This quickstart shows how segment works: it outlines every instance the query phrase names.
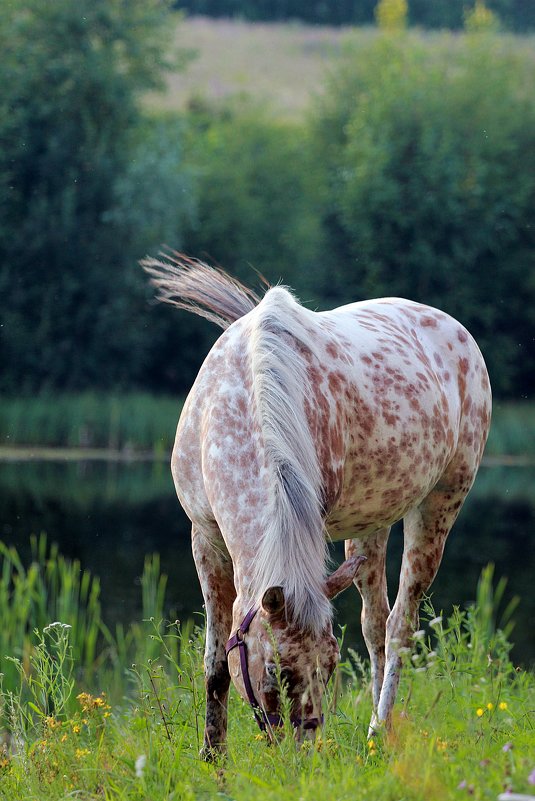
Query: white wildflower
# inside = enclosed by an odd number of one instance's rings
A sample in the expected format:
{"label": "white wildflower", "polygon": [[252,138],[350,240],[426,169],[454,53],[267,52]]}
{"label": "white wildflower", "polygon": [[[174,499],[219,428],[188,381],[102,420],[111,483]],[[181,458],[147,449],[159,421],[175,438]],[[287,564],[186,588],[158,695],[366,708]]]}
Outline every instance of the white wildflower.
{"label": "white wildflower", "polygon": [[532,795],[521,794],[515,793],[506,792],[498,795],[498,801],[533,801],[534,796]]}
{"label": "white wildflower", "polygon": [[442,624],[442,616],[438,616],[429,621],[428,626],[433,627],[438,626]]}
{"label": "white wildflower", "polygon": [[73,627],[68,624],[63,623],[59,621],[55,621],[47,625],[43,630],[44,634],[48,632],[55,629],[60,629],[64,631],[69,630]]}
{"label": "white wildflower", "polygon": [[145,768],[147,759],[145,754],[141,754],[135,761],[135,771],[136,777],[140,779],[143,777],[143,773]]}

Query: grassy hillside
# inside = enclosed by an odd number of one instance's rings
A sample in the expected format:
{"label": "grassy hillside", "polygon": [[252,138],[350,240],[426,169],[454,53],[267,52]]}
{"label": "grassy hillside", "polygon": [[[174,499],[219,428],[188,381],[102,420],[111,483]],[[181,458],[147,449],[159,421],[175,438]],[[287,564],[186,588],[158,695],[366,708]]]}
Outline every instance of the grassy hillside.
{"label": "grassy hillside", "polygon": [[[347,49],[357,49],[379,34],[376,28],[314,26],[301,23],[258,23],[202,17],[181,18],[177,15],[175,46],[191,58],[186,69],[168,75],[166,95],[150,95],[146,102],[154,109],[181,110],[200,102],[217,103],[237,96],[251,98],[262,107],[268,104],[279,117],[294,118],[300,116],[315,95],[324,91],[325,78]],[[405,34],[412,39],[422,37],[435,39],[438,48],[455,49],[459,34],[412,31]],[[505,34],[499,38],[506,49],[514,38],[515,49],[525,49],[535,55],[533,36],[516,36]]]}
{"label": "grassy hillside", "polygon": [[[215,20],[199,16],[177,21],[175,43],[178,48],[190,51],[192,58],[185,72],[172,73],[168,79],[168,93],[164,96],[150,96],[149,105],[160,108],[184,109],[190,102],[201,100],[220,101],[236,95],[254,96],[258,103],[270,103],[279,114],[292,117],[304,110],[312,96],[321,89],[328,67],[339,58],[352,29],[299,24],[251,23],[234,20]],[[374,34],[371,30],[360,30],[359,36],[368,37]]]}

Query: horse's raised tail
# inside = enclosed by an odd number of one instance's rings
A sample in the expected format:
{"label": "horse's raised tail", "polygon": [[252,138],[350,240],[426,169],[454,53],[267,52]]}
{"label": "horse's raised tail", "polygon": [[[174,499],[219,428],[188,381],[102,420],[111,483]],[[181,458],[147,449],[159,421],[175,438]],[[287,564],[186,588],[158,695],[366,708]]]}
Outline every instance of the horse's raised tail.
{"label": "horse's raised tail", "polygon": [[224,329],[249,312],[260,302],[260,298],[251,290],[219,269],[210,267],[200,261],[176,252],[162,255],[162,259],[147,257],[139,263],[151,277],[151,282],[158,290],[158,299],[206,318]]}

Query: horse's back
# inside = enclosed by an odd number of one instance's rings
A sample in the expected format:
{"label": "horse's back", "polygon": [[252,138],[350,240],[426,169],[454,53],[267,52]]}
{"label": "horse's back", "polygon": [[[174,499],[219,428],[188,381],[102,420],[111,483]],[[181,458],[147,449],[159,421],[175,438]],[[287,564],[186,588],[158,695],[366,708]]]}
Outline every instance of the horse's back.
{"label": "horse's back", "polygon": [[422,500],[439,481],[454,471],[453,480],[471,485],[481,458],[490,422],[490,388],[486,368],[477,344],[463,326],[447,314],[427,306],[394,297],[353,304],[318,315],[326,366],[323,371],[316,366],[314,383],[318,409],[329,409],[322,423],[316,420],[316,428],[323,428],[323,463],[329,465],[325,474],[329,510],[328,523],[332,537],[342,536],[349,526],[354,531],[372,530],[379,524],[388,525]]}
{"label": "horse's back", "polygon": [[[294,304],[303,338],[294,345],[307,363],[309,386],[303,391],[304,406],[295,412],[306,416],[323,474],[324,507],[331,536],[340,538],[348,531],[367,531],[392,522],[422,500],[453,464],[462,481],[471,484],[481,457],[490,421],[490,391],[486,367],[476,343],[460,323],[441,311],[403,299],[387,298],[351,304],[328,312],[316,313]],[[215,516],[223,530],[254,527],[253,511],[262,507],[266,489],[265,458],[262,435],[256,414],[251,358],[251,336],[257,316],[262,314],[261,305],[230,326],[217,342],[203,364],[181,414],[173,456],[173,473],[180,500],[190,517]],[[279,287],[271,292],[272,299],[285,300]]]}

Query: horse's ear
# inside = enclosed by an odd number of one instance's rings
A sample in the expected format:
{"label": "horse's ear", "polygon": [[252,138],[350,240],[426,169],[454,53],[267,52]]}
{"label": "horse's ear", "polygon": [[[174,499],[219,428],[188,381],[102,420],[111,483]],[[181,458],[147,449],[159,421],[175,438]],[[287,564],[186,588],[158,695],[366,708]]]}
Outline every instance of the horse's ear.
{"label": "horse's ear", "polygon": [[283,589],[281,586],[274,586],[267,589],[264,593],[261,603],[262,608],[269,616],[280,615],[285,609],[285,601]]}
{"label": "horse's ear", "polygon": [[366,557],[362,556],[352,556],[341,564],[325,581],[325,592],[327,597],[331,600],[344,590],[349,587],[355,578],[361,564],[366,561]]}

